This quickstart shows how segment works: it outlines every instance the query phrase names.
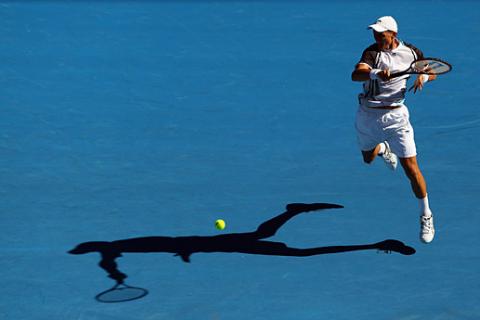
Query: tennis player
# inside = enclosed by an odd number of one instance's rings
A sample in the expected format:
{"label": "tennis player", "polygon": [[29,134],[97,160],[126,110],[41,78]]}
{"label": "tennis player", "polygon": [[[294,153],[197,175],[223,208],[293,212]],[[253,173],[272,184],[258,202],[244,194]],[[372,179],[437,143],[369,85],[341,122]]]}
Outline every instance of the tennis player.
{"label": "tennis player", "polygon": [[[423,58],[423,53],[412,45],[403,42],[397,38],[398,28],[397,23],[393,17],[385,16],[380,18],[373,24],[369,25],[367,29],[372,29],[375,43],[364,50],[362,55],[352,74],[352,81],[363,82],[363,91],[359,96],[359,106],[356,117],[356,128],[359,146],[362,152],[364,162],[370,164],[378,154],[391,169],[395,170],[399,161],[410,181],[412,189],[420,204],[420,239],[425,243],[429,243],[433,240],[435,232],[432,212],[429,206],[426,183],[417,163],[415,142],[413,129],[409,121],[409,111],[404,103],[407,83],[409,75],[394,78],[390,78],[390,74],[408,69],[412,62],[417,59]],[[436,75],[419,75],[414,82],[414,92],[421,90],[426,82],[434,80]]]}

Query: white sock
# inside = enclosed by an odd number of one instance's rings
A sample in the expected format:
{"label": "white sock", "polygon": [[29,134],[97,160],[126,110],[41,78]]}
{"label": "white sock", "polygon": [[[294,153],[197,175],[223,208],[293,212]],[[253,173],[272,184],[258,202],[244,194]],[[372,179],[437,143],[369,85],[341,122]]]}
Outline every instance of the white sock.
{"label": "white sock", "polygon": [[433,214],[432,213],[429,207],[428,194],[422,199],[419,199],[420,209],[422,216],[429,217]]}
{"label": "white sock", "polygon": [[383,142],[379,144],[380,148],[378,154],[379,155],[381,155],[385,152],[386,148],[385,142],[384,144]]}

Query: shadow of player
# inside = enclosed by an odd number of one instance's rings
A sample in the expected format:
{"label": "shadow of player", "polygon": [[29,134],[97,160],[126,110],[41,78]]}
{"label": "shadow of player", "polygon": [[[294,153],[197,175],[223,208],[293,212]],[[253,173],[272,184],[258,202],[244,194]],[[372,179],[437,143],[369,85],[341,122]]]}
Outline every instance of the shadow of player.
{"label": "shadow of player", "polygon": [[255,232],[223,234],[214,236],[188,236],[172,237],[162,236],[140,237],[113,241],[109,242],[101,241],[83,242],[68,252],[72,254],[84,254],[92,252],[99,252],[101,256],[100,266],[118,283],[122,283],[127,276],[118,270],[115,259],[122,256],[121,253],[143,253],[162,252],[173,253],[185,262],[189,262],[192,254],[201,252],[205,253],[216,252],[257,254],[279,256],[290,256],[303,257],[324,254],[375,249],[387,252],[395,252],[405,255],[411,255],[416,252],[414,248],[405,245],[397,240],[387,240],[371,244],[359,245],[319,247],[303,249],[297,248],[292,248],[281,242],[266,241],[260,240],[273,236],[288,220],[301,213],[319,210],[343,208],[341,205],[324,203],[305,204],[301,203],[294,203],[286,205],[286,211],[260,225]]}

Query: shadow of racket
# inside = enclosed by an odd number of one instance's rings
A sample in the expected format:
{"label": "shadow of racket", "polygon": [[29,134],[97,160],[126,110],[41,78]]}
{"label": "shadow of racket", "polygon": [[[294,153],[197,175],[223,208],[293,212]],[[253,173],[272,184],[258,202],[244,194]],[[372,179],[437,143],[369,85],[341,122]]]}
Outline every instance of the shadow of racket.
{"label": "shadow of racket", "polygon": [[125,302],[139,299],[144,297],[148,294],[148,290],[142,288],[130,286],[126,284],[122,283],[118,283],[111,288],[96,295],[95,298],[98,301],[104,303],[110,303]]}

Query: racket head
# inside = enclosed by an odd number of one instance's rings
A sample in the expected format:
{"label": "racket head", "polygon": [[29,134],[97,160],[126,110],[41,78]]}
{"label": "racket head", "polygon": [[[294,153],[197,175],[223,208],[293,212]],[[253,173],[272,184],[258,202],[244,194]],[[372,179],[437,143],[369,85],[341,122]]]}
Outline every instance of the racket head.
{"label": "racket head", "polygon": [[125,284],[117,284],[111,288],[96,295],[95,298],[98,301],[104,303],[110,303],[123,302],[135,300],[142,298],[148,294],[148,290],[141,288],[137,287],[133,287]]}
{"label": "racket head", "polygon": [[424,58],[415,61],[412,63],[411,68],[415,73],[422,74],[437,75],[444,74],[452,70],[452,65],[447,62],[437,58]]}

